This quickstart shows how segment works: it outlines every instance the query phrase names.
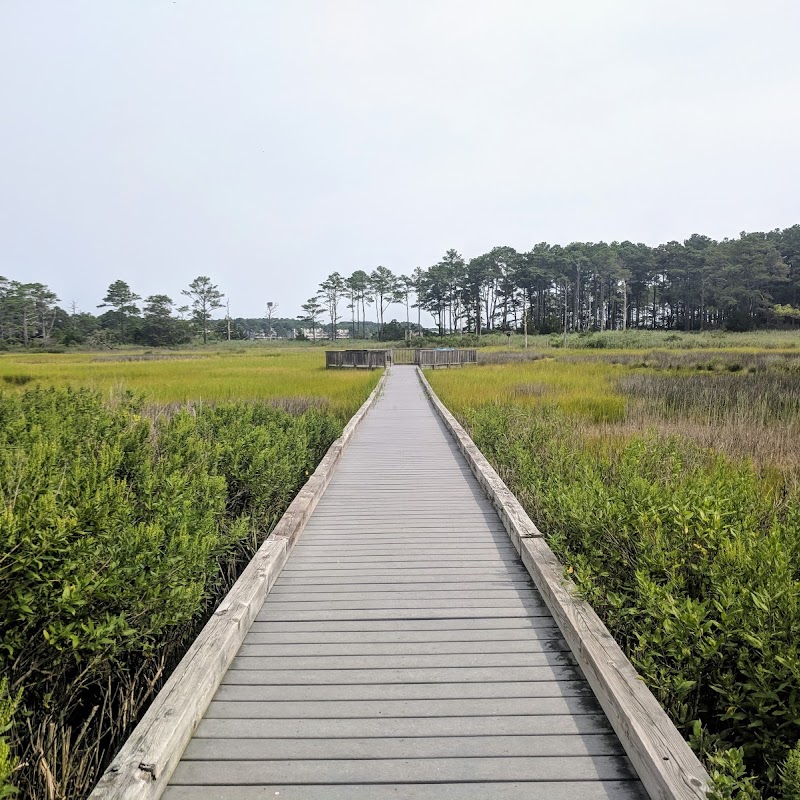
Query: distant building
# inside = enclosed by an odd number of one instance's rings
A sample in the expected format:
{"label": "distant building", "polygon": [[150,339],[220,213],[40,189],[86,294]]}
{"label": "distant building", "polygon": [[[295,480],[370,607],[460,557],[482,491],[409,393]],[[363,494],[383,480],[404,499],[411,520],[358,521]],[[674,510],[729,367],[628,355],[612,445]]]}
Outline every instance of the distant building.
{"label": "distant building", "polygon": [[[306,328],[299,329],[299,333],[306,339],[311,340],[326,340],[330,339],[330,326],[320,325],[316,329]],[[351,335],[350,329],[341,328],[337,328],[337,339],[349,339]]]}

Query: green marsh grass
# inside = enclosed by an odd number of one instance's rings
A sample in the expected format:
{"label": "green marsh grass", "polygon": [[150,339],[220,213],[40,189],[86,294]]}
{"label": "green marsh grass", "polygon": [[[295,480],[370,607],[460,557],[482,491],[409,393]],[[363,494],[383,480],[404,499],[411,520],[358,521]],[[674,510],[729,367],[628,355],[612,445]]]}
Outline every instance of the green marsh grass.
{"label": "green marsh grass", "polygon": [[784,776],[797,774],[797,742],[800,735],[800,456],[800,370],[793,350],[724,349],[701,351],[550,351],[533,360],[486,363],[470,369],[430,372],[433,388],[461,420],[548,538],[583,595],[592,603],[670,716],[705,761],[715,783],[716,798],[795,798]]}
{"label": "green marsh grass", "polygon": [[323,351],[288,347],[156,354],[139,351],[96,354],[0,355],[0,772],[0,798],[17,786],[21,799],[56,800],[84,797],[199,630],[352,415],[377,383],[379,372],[325,370]]}
{"label": "green marsh grass", "polygon": [[124,389],[142,395],[149,404],[170,404],[192,402],[248,402],[308,398],[322,399],[332,410],[343,416],[351,416],[380,377],[377,371],[326,370],[324,352],[315,348],[262,348],[242,347],[237,350],[188,351],[165,354],[149,354],[145,352],[53,354],[0,354],[0,391],[36,386],[89,387],[109,396]]}

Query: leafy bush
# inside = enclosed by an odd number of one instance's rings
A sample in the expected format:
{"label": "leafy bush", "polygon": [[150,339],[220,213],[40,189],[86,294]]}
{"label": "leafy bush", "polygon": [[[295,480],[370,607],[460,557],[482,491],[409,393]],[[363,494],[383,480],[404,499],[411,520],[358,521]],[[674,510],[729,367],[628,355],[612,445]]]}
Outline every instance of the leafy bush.
{"label": "leafy bush", "polygon": [[800,800],[800,742],[790,751],[790,752],[781,770],[781,787],[784,800]]}
{"label": "leafy bush", "polygon": [[21,691],[21,708],[8,735],[22,765],[15,779],[27,797],[78,798],[89,790],[108,759],[225,591],[341,430],[341,419],[317,408],[296,416],[268,405],[233,404],[182,409],[150,422],[137,398],[125,394],[111,407],[90,390],[38,389],[20,394],[0,395],[0,585],[0,672],[9,676],[11,693]]}
{"label": "leafy bush", "polygon": [[18,792],[12,783],[12,776],[17,764],[17,759],[11,755],[11,749],[5,736],[12,726],[12,721],[18,707],[21,693],[19,692],[13,697],[8,694],[8,681],[5,677],[0,680],[0,800],[14,796]]}
{"label": "leafy bush", "polygon": [[759,788],[778,792],[781,768],[797,738],[800,711],[800,496],[783,484],[765,484],[747,463],[736,463],[681,439],[643,435],[617,439],[584,440],[565,416],[552,408],[486,405],[476,410],[462,409],[462,416],[478,444],[550,539],[550,544],[568,566],[580,590],[600,614],[677,726],[689,737],[699,719],[713,744],[701,752],[730,797],[757,797]]}

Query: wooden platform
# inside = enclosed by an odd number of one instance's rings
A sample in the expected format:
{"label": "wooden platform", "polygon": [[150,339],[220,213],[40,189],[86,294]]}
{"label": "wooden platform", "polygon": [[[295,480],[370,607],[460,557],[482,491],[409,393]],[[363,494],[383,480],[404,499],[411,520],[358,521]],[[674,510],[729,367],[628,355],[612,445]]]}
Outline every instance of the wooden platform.
{"label": "wooden platform", "polygon": [[394,366],[381,399],[361,425],[182,758],[163,797],[169,800],[248,800],[252,798],[352,800],[391,798],[415,800],[644,798],[648,797],[495,513],[422,390],[414,367]]}

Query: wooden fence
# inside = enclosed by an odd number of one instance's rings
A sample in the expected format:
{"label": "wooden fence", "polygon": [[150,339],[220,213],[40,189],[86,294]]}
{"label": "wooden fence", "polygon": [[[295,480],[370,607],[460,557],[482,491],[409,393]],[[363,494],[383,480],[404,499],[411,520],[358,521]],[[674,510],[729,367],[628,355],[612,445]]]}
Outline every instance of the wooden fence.
{"label": "wooden fence", "polygon": [[477,363],[477,350],[473,349],[421,349],[416,351],[416,364],[421,367],[430,367],[434,368],[439,367],[462,366],[466,364],[473,364]]}
{"label": "wooden fence", "polygon": [[363,350],[348,350],[326,351],[326,368],[361,368],[372,369],[385,367],[389,360],[391,350],[382,350],[367,349]]}
{"label": "wooden fence", "polygon": [[431,349],[398,348],[389,350],[346,350],[326,351],[326,368],[364,368],[371,369],[384,367],[389,363],[415,365],[422,367],[446,367],[477,363],[477,351],[473,349]]}
{"label": "wooden fence", "polygon": [[413,365],[417,364],[416,355],[419,350],[410,348],[397,348],[392,350],[392,361],[396,364],[402,364]]}

